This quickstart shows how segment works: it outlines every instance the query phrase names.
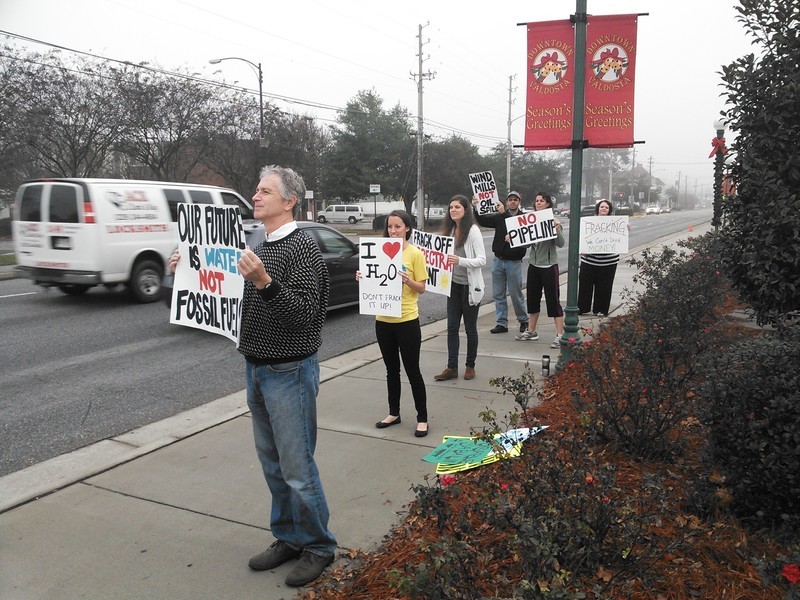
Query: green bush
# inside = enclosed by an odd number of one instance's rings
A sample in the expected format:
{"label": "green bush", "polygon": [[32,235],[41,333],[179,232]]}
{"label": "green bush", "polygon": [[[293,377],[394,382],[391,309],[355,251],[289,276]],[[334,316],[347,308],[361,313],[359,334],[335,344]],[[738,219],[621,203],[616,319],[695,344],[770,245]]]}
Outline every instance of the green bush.
{"label": "green bush", "polygon": [[800,312],[800,212],[798,208],[798,191],[800,187],[800,154],[796,150],[800,129],[800,69],[800,38],[797,34],[798,16],[797,0],[740,0],[739,19],[753,39],[757,55],[749,54],[722,68],[729,108],[726,114],[729,128],[738,134],[732,147],[735,158],[732,171],[738,195],[723,201],[724,224],[722,229],[726,270],[743,299],[753,308],[759,323],[782,323],[787,314]]}
{"label": "green bush", "polygon": [[707,378],[699,389],[705,406],[700,418],[709,428],[709,458],[724,471],[727,487],[732,496],[731,508],[737,515],[758,526],[784,527],[790,532],[800,525],[800,387],[800,325],[774,335],[766,335],[740,344],[721,354],[708,356],[704,364]]}
{"label": "green bush", "polygon": [[590,432],[637,457],[646,459],[665,458],[680,452],[682,438],[674,433],[681,421],[694,413],[694,404],[691,394],[697,374],[697,356],[718,343],[717,308],[725,299],[729,285],[718,269],[715,236],[709,234],[680,244],[680,250],[665,248],[659,253],[648,251],[628,262],[639,269],[635,280],[643,289],[638,295],[628,294],[630,310],[628,315],[610,320],[595,336],[593,341],[575,346],[572,353],[583,362],[590,383],[577,397],[581,403],[578,409],[586,414]]}

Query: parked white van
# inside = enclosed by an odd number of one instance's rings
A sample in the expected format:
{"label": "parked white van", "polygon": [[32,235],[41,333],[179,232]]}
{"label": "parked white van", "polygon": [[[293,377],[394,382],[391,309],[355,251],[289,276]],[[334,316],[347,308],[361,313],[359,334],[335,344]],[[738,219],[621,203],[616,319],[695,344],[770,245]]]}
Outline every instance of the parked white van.
{"label": "parked white van", "polygon": [[352,204],[332,205],[327,207],[322,211],[318,213],[317,221],[320,223],[342,223],[347,222],[352,224],[356,224],[364,219],[364,208],[360,205]]}
{"label": "parked white van", "polygon": [[44,287],[56,287],[67,295],[79,295],[96,285],[114,286],[125,283],[135,299],[142,303],[159,299],[167,259],[177,245],[177,205],[182,202],[239,206],[246,233],[264,226],[253,218],[252,206],[233,190],[212,186],[194,184],[112,179],[55,178],[27,181],[19,187],[14,201],[12,230],[17,264],[15,272]]}

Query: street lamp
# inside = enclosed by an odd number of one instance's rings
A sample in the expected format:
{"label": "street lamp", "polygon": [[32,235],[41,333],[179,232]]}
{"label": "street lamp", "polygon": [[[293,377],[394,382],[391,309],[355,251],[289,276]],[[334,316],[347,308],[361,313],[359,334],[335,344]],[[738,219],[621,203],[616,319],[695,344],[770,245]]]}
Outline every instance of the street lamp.
{"label": "street lamp", "polygon": [[259,115],[260,119],[259,140],[259,146],[263,147],[265,142],[264,135],[264,120],[263,97],[263,76],[261,64],[260,62],[257,64],[247,59],[239,57],[222,57],[224,58],[210,59],[209,64],[218,64],[226,60],[238,60],[247,63],[256,70],[259,84]]}
{"label": "street lamp", "polygon": [[724,135],[725,131],[726,122],[722,117],[714,121],[713,126],[716,131],[716,137],[712,139],[712,150],[708,158],[715,156],[714,171],[714,184],[712,224],[717,232],[721,222],[722,202],[722,190],[724,158],[727,152]]}

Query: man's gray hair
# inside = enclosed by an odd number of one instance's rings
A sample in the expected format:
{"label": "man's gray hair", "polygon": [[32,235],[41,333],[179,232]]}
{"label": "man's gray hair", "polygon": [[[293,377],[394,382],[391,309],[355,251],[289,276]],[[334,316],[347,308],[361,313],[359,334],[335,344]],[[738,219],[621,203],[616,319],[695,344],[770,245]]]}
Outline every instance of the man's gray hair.
{"label": "man's gray hair", "polygon": [[305,198],[306,187],[303,179],[297,172],[292,169],[275,165],[268,165],[263,167],[260,173],[260,178],[273,174],[278,175],[279,181],[279,192],[282,198],[287,200],[294,196],[298,199],[293,209],[293,216],[295,220],[299,219],[302,215],[302,205]]}

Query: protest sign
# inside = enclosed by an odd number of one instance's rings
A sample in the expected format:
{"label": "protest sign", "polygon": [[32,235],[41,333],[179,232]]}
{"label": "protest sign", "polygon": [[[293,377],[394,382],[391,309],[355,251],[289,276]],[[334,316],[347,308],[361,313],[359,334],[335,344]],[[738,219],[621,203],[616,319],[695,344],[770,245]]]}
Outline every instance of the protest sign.
{"label": "protest sign", "polygon": [[192,327],[222,335],[238,343],[244,280],[237,268],[238,262],[246,243],[239,207],[181,203],[177,207],[177,226],[179,237],[178,247],[181,257],[176,269],[171,306],[170,323]]}
{"label": "protest sign", "polygon": [[489,214],[497,212],[497,206],[499,199],[495,180],[491,171],[484,171],[484,172],[468,174],[473,192],[473,195],[477,198],[478,202],[476,209],[479,215]]}
{"label": "protest sign", "polygon": [[579,252],[587,254],[623,254],[628,252],[629,242],[628,216],[596,216],[592,217],[581,217],[580,222],[580,238]]}
{"label": "protest sign", "polygon": [[523,442],[530,437],[548,428],[547,425],[538,427],[513,429],[502,433],[494,434],[492,442],[475,437],[457,436],[443,436],[443,442],[423,458],[424,461],[437,463],[436,474],[446,474],[458,472],[474,468],[495,462],[503,458],[514,458],[521,454]]}
{"label": "protest sign", "polygon": [[402,257],[402,250],[403,240],[377,237],[364,237],[359,239],[360,252],[359,309],[360,314],[388,316],[398,317],[402,315],[402,280],[399,274],[403,268]]}
{"label": "protest sign", "polygon": [[557,234],[555,218],[552,209],[548,208],[540,211],[526,212],[515,216],[509,217],[505,220],[511,247],[521,247],[547,240],[556,238]]}
{"label": "protest sign", "polygon": [[445,236],[433,233],[419,231],[414,229],[410,242],[424,252],[428,278],[425,290],[429,292],[449,296],[450,292],[453,265],[447,263],[447,255],[454,252],[455,239],[450,236]]}

